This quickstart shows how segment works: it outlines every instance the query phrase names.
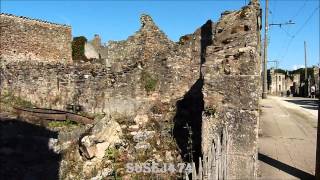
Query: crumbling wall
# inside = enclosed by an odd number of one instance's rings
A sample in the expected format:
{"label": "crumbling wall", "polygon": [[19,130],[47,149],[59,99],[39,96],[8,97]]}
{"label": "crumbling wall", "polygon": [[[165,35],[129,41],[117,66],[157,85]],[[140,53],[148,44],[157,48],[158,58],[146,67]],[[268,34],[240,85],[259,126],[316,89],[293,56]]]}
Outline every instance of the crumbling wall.
{"label": "crumbling wall", "polygon": [[203,89],[205,106],[203,114],[202,143],[203,157],[207,163],[208,179],[252,179],[256,177],[257,164],[257,158],[258,122],[259,116],[258,107],[260,94],[260,33],[260,14],[259,5],[254,2],[244,7],[239,11],[227,12],[223,13],[215,29],[213,44],[206,49],[206,56],[204,65],[202,66],[204,78],[204,85]]}
{"label": "crumbling wall", "polygon": [[139,81],[136,74],[131,74],[123,72],[116,73],[98,64],[68,65],[57,63],[52,64],[42,63],[18,62],[9,63],[3,66],[1,87],[2,92],[8,91],[22,98],[30,101],[37,106],[41,107],[66,110],[69,105],[78,105],[82,107],[82,111],[94,113],[105,113],[111,115],[118,112],[120,114],[126,113],[131,114],[135,111],[135,103],[130,99],[136,96],[134,86],[127,86],[129,82],[133,84]]}
{"label": "crumbling wall", "polygon": [[[176,99],[183,96],[197,79],[200,65],[196,58],[192,58],[192,52],[189,47],[179,48],[179,45],[169,40],[165,34],[155,25],[150,16],[144,15],[141,18],[141,29],[126,41],[115,42],[109,47],[113,50],[108,57],[113,62],[110,67],[92,63],[71,65],[53,62],[49,63],[24,61],[16,61],[1,65],[1,89],[9,91],[31,101],[37,106],[60,109],[65,109],[68,104],[78,104],[82,106],[84,110],[96,113],[103,113],[108,112],[107,106],[114,103],[108,101],[108,97],[115,99],[122,97],[141,99],[150,96],[156,97],[168,102],[172,99]],[[141,74],[148,74],[156,80],[154,90],[147,92],[145,89],[145,83]]]}
{"label": "crumbling wall", "polygon": [[63,63],[72,61],[71,52],[72,54],[71,47],[72,36],[71,33],[71,27],[69,26],[51,23],[43,21],[1,13],[0,16],[0,40],[1,44],[0,49],[0,56],[2,62],[20,61],[27,61],[58,62]]}
{"label": "crumbling wall", "polygon": [[[191,162],[196,162],[197,168],[203,164],[206,170],[203,174],[210,179],[253,179],[256,175],[258,120],[258,107],[260,80],[260,33],[259,4],[252,3],[239,11],[224,12],[218,23],[207,22],[193,33],[182,37],[179,42],[174,43],[155,25],[150,16],[141,15],[141,29],[124,41],[110,42],[105,48],[97,45],[99,54],[108,62],[106,66],[92,63],[68,65],[57,63],[12,62],[1,66],[1,91],[9,91],[23,98],[31,101],[38,106],[59,109],[66,109],[67,104],[76,104],[81,106],[85,112],[100,113],[105,116],[104,121],[115,120],[120,125],[123,139],[125,143],[121,145],[120,152],[126,156],[121,163],[153,160],[157,162],[163,162],[167,160]],[[72,162],[80,162],[76,164],[69,163],[68,159],[64,159],[62,172],[65,176],[72,177],[80,172],[83,164],[95,162],[85,160],[79,153],[79,147],[75,146],[69,148]],[[86,169],[87,174],[79,174],[89,178],[93,169]],[[67,172],[67,168],[72,168],[73,172]],[[202,156],[203,162],[196,161]],[[147,135],[147,139],[138,137]],[[122,172],[122,176],[129,175]]]}
{"label": "crumbling wall", "polygon": [[[103,115],[105,124],[109,121],[117,121],[121,126],[123,133],[124,147],[120,152],[128,158],[127,162],[143,162],[149,159],[158,162],[166,160],[179,160],[178,149],[175,145],[175,140],[171,137],[172,123],[177,99],[181,98],[190,88],[199,76],[199,64],[197,59],[192,59],[193,52],[187,47],[183,47],[169,40],[164,33],[160,31],[149,16],[143,15],[141,19],[141,29],[126,41],[114,42],[115,50],[107,56],[114,62],[107,66],[92,63],[67,65],[59,63],[30,62],[26,61],[6,63],[1,66],[1,92],[10,92],[22,98],[31,101],[35,106],[57,109],[66,109],[68,104],[81,105],[83,111]],[[61,170],[63,176],[70,177],[76,175],[89,178],[97,174],[91,174],[97,164],[97,159],[89,160],[83,160],[76,145],[70,148],[74,157],[65,156]],[[78,137],[72,134],[61,135],[62,139],[70,141],[70,137]],[[147,139],[137,137],[145,134],[153,134]],[[77,167],[86,169],[79,173]],[[71,158],[79,163],[73,165]],[[95,164],[87,168],[88,163]],[[117,162],[122,165],[126,162]],[[95,127],[101,126],[95,123]],[[99,165],[100,169],[105,167]],[[99,149],[99,152],[106,150]]]}

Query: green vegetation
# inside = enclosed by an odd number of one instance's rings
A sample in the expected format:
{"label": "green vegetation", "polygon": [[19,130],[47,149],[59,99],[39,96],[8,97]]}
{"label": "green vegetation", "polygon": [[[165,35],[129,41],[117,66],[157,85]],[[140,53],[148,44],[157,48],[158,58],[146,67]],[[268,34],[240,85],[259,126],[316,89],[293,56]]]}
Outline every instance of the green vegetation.
{"label": "green vegetation", "polygon": [[287,74],[287,71],[282,69],[275,69],[275,73],[278,73]]}
{"label": "green vegetation", "polygon": [[75,60],[87,60],[87,57],[86,59],[84,52],[85,54],[85,44],[87,41],[87,40],[84,36],[80,36],[78,37],[74,37],[72,43],[72,59]]}
{"label": "green vegetation", "polygon": [[215,114],[216,110],[215,109],[211,107],[207,107],[204,111],[204,114],[207,116],[213,116]]}
{"label": "green vegetation", "polygon": [[[300,74],[300,80],[303,81],[304,81],[305,77],[304,79],[305,73],[305,68],[301,68],[294,70],[290,71],[282,69],[275,69],[275,71],[274,69],[275,73],[281,73],[287,75],[287,73],[290,75],[296,74]],[[311,76],[311,79],[314,79],[314,69],[312,68],[307,68],[308,77],[309,76]]]}
{"label": "green vegetation", "polygon": [[119,155],[119,150],[118,149],[109,147],[110,148],[106,149],[105,153],[105,157],[111,160],[115,161]]}
{"label": "green vegetation", "polygon": [[[305,68],[299,68],[299,69],[291,71],[289,71],[289,74],[300,74],[300,81],[304,81],[305,79]],[[311,79],[314,79],[314,69],[312,68],[307,68],[307,72],[308,76],[311,76]]]}
{"label": "green vegetation", "polygon": [[155,91],[157,83],[158,83],[158,79],[154,78],[151,74],[145,71],[143,71],[141,75],[141,79],[144,87],[145,89],[148,93],[152,91]]}
{"label": "green vegetation", "polygon": [[4,105],[14,107],[12,106],[17,106],[25,108],[31,108],[35,106],[29,101],[25,100],[20,97],[16,96],[11,92],[2,92],[0,98],[0,103]]}
{"label": "green vegetation", "polygon": [[69,127],[77,125],[77,123],[73,121],[67,119],[66,121],[52,121],[48,123],[48,126],[51,127]]}

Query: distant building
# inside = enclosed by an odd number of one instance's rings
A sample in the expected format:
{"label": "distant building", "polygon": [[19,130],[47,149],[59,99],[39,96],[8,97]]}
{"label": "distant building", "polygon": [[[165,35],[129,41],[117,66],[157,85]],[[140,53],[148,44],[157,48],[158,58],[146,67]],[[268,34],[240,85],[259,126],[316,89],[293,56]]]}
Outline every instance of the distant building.
{"label": "distant building", "polygon": [[314,67],[312,68],[308,68],[308,77],[307,82],[304,77],[304,69],[300,69],[296,70],[290,72],[279,69],[277,70],[272,68],[268,70],[268,93],[274,95],[284,95],[289,94],[295,96],[310,97],[310,95],[311,87],[314,86],[316,91],[316,95],[319,95],[319,88],[320,90],[319,81],[319,69],[318,67]]}
{"label": "distant building", "polygon": [[301,77],[299,73],[296,73],[292,75],[293,79],[293,91],[292,89],[293,93],[292,94],[296,96],[298,96],[300,93],[300,87],[301,83],[300,79]]}
{"label": "distant building", "polygon": [[269,94],[278,95],[284,94],[289,90],[292,85],[292,80],[289,78],[287,78],[285,73],[280,72],[276,72],[276,70],[272,68],[273,69],[268,70],[268,92]]}

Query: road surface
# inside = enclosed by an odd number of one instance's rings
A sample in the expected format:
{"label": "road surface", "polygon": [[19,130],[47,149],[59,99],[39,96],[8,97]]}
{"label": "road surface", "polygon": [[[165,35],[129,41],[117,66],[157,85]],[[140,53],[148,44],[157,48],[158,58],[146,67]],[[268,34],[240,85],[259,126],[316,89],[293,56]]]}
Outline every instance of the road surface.
{"label": "road surface", "polygon": [[259,135],[259,170],[258,175],[259,179],[313,179],[315,171],[317,124],[317,118],[318,100],[307,98],[296,98],[294,97],[286,98],[271,96],[261,101],[261,113]]}

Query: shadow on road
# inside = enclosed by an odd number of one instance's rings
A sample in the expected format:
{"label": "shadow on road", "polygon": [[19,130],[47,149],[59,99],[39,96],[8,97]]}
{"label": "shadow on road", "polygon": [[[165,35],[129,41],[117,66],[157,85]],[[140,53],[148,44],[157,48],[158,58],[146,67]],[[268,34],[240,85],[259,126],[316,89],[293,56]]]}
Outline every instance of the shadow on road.
{"label": "shadow on road", "polygon": [[258,155],[258,159],[263,162],[268,164],[274,167],[291,175],[303,180],[310,180],[315,179],[315,176],[306,172],[303,171],[291,166],[274,159],[263,154],[259,153]]}
{"label": "shadow on road", "polygon": [[311,100],[303,99],[297,99],[295,100],[285,100],[285,101],[299,105],[303,108],[314,110],[317,110],[318,108],[318,100],[313,100],[309,99]]}

